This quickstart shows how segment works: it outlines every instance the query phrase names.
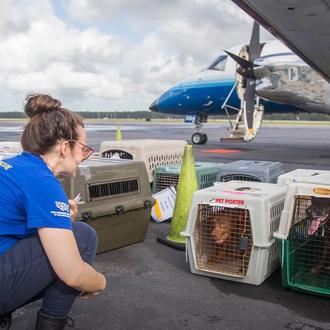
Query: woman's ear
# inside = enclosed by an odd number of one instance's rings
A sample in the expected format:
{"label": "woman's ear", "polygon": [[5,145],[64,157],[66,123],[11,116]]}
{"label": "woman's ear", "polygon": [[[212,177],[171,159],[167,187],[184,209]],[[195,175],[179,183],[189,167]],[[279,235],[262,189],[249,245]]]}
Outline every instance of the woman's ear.
{"label": "woman's ear", "polygon": [[69,143],[68,141],[64,141],[60,143],[60,153],[61,157],[65,158],[63,157],[65,157],[67,153],[69,148],[70,148]]}

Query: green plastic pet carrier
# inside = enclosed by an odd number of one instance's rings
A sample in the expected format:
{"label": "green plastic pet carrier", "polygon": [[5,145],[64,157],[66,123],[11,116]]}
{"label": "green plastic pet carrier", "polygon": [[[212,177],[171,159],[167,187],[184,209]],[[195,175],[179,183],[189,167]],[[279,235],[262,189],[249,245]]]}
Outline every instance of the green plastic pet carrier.
{"label": "green plastic pet carrier", "polygon": [[[152,189],[153,194],[165,189],[170,186],[174,186],[176,190],[178,184],[181,168],[181,164],[173,164],[167,165],[159,166],[155,168],[154,179]],[[195,162],[195,166],[199,189],[203,189],[212,186],[216,179],[218,175],[220,169],[223,164],[221,163]]]}
{"label": "green plastic pet carrier", "polygon": [[321,295],[330,297],[330,186],[301,183],[293,183],[288,185],[288,191],[280,222],[279,230],[273,234],[279,241],[279,252],[281,263],[282,283],[284,287],[308,293]]}

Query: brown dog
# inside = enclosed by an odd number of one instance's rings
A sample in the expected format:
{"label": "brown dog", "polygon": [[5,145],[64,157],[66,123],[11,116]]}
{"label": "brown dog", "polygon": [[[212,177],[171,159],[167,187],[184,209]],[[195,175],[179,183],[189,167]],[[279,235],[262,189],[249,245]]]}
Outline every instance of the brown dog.
{"label": "brown dog", "polygon": [[209,234],[210,238],[213,243],[209,253],[208,261],[212,263],[217,263],[221,260],[225,258],[230,252],[230,244],[232,232],[232,215],[230,211],[226,210],[222,210],[221,212],[215,215],[212,222],[211,229]]}

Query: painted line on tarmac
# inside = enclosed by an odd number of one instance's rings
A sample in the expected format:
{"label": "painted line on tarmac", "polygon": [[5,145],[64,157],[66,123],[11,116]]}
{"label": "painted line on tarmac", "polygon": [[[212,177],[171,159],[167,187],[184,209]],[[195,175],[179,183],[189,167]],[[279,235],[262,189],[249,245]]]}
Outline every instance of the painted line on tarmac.
{"label": "painted line on tarmac", "polygon": [[241,150],[227,149],[211,149],[207,150],[201,150],[201,152],[206,153],[212,153],[221,154],[236,153],[241,152]]}
{"label": "painted line on tarmac", "polygon": [[118,127],[118,126],[120,127],[122,131],[135,131],[133,130],[139,131],[148,129],[150,127],[144,126],[130,126],[114,125],[90,125],[86,124],[85,127],[86,131],[116,131]]}

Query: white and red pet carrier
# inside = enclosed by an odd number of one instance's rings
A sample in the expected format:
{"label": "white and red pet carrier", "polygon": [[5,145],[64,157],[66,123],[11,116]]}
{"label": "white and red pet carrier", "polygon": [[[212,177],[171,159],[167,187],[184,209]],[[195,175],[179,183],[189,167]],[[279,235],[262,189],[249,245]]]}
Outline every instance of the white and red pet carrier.
{"label": "white and red pet carrier", "polygon": [[182,234],[186,237],[186,247],[192,273],[256,285],[260,285],[275,269],[279,265],[277,244],[273,237],[273,232],[278,229],[281,212],[283,208],[287,186],[267,183],[234,181],[216,184],[212,187],[194,192],[186,229]]}

